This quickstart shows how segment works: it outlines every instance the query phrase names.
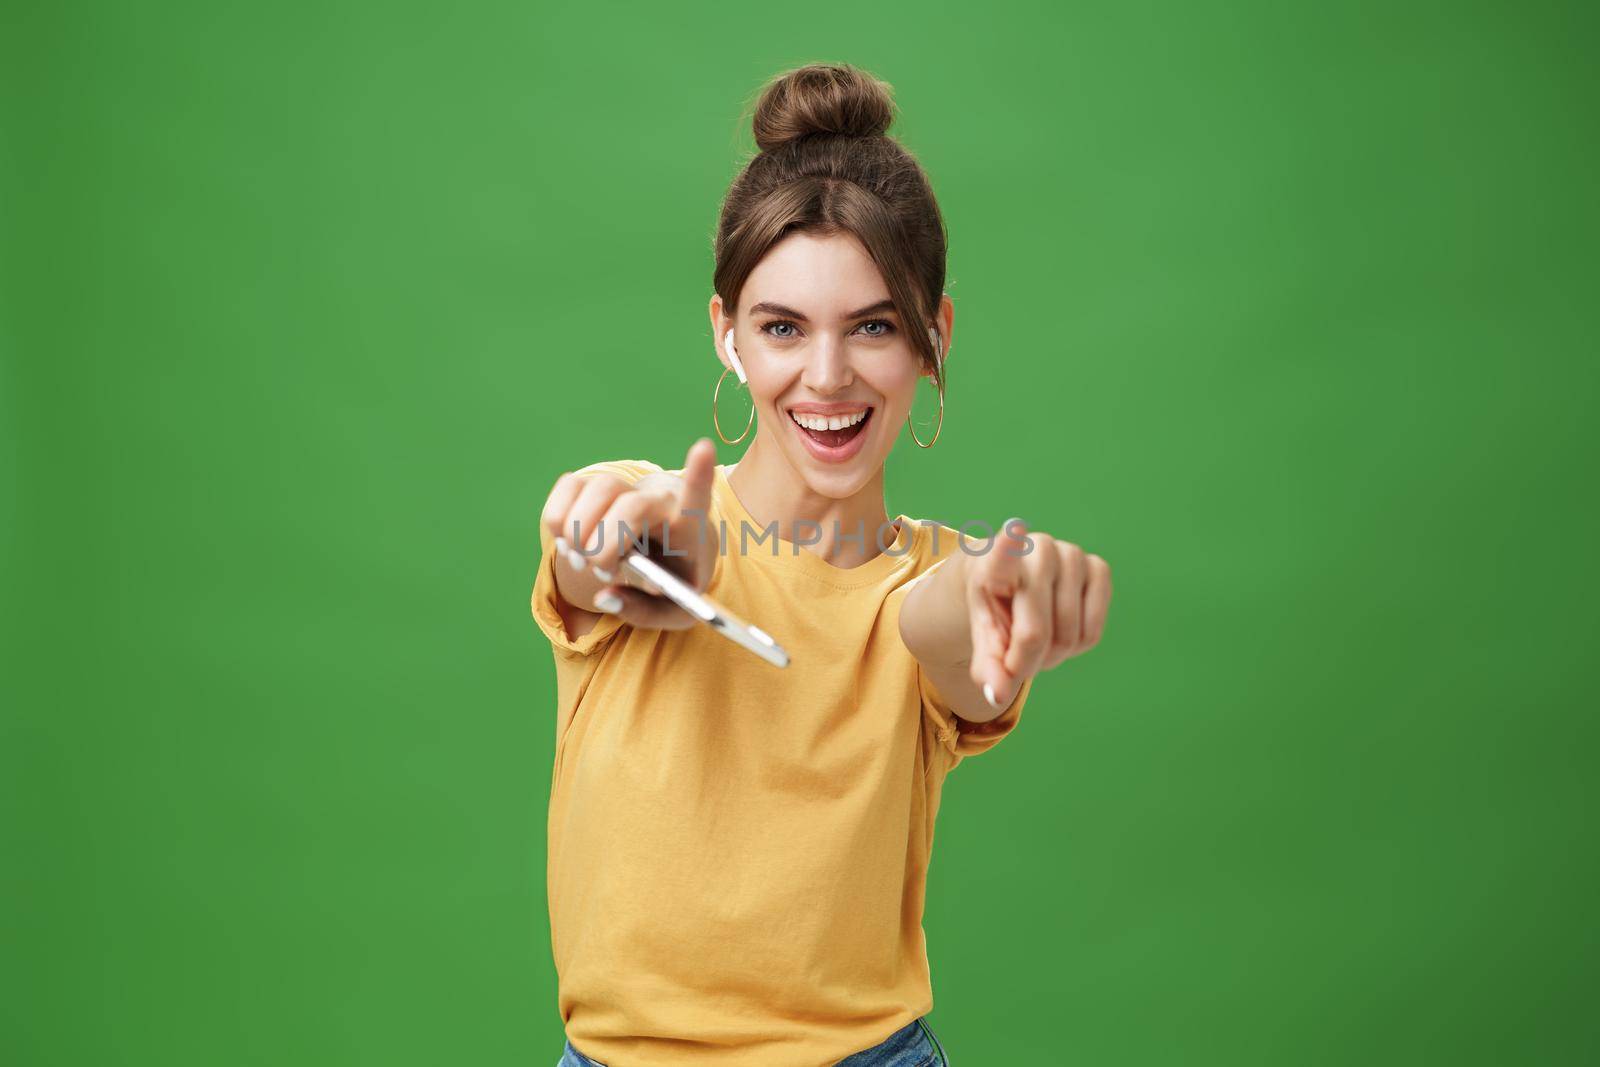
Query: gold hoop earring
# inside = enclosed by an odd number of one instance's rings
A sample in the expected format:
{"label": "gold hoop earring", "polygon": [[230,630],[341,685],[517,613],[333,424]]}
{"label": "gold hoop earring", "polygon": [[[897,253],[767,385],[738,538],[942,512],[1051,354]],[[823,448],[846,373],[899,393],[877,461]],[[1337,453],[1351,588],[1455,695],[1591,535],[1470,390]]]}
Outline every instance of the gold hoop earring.
{"label": "gold hoop earring", "polygon": [[718,396],[722,382],[731,371],[731,367],[725,367],[714,388],[713,397],[713,423],[718,436],[725,444],[737,444],[747,436],[754,421],[755,409],[753,402],[744,432],[737,438],[730,440],[722,432],[718,418],[717,407]]}
{"label": "gold hoop earring", "polygon": [[915,429],[909,413],[907,419],[907,426],[910,433],[917,445],[925,449],[931,447],[937,439],[942,426],[944,414],[944,391],[941,387],[938,392],[939,400],[939,413],[934,434],[930,441],[925,444],[917,437]]}

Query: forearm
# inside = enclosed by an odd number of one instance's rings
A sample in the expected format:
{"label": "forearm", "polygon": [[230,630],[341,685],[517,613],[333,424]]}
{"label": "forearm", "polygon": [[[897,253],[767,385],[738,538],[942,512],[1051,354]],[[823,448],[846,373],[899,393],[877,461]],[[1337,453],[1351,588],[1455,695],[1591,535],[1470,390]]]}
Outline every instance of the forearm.
{"label": "forearm", "polygon": [[972,643],[969,611],[965,601],[967,553],[958,549],[915,585],[902,604],[899,623],[902,640],[937,690],[962,718],[972,722],[988,722],[1004,711],[990,705],[980,685],[971,679]]}

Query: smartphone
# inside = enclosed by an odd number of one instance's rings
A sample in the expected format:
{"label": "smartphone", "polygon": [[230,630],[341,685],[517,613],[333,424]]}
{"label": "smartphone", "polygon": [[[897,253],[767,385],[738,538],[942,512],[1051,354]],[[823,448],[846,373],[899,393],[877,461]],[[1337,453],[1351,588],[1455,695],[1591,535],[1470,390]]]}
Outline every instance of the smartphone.
{"label": "smartphone", "polygon": [[786,651],[766,632],[740,618],[694,588],[654,560],[639,552],[631,552],[623,556],[620,565],[627,568],[637,577],[648,581],[670,600],[712,629],[778,667],[788,667],[789,657]]}

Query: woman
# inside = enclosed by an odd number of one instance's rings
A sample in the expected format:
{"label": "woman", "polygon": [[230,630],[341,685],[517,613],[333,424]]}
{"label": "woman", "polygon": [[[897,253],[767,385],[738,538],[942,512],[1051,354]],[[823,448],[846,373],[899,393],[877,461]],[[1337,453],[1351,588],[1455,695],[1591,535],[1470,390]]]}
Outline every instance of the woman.
{"label": "woman", "polygon": [[[884,464],[923,375],[939,390],[942,426],[944,369],[954,331],[941,215],[921,168],[887,132],[894,114],[887,86],[851,66],[809,65],[772,80],[753,116],[759,151],[731,187],[720,220],[710,315],[724,372],[714,391],[713,424],[724,435],[730,372],[745,382],[754,407],[735,443],[755,432],[738,463],[719,467],[709,438],[696,440],[678,469],[639,460],[600,461],[558,478],[543,509],[533,614],[555,649],[559,698],[549,823],[549,906],[567,1065],[922,1066],[947,1062],[925,1019],[933,1000],[921,918],[941,782],[962,759],[987,751],[1016,726],[1034,675],[1098,643],[1112,590],[1106,561],[1013,520],[992,540],[959,540],[955,528],[899,514],[891,524],[884,503]],[[645,550],[787,648],[792,664],[778,669],[711,631],[617,565],[623,553]]]}

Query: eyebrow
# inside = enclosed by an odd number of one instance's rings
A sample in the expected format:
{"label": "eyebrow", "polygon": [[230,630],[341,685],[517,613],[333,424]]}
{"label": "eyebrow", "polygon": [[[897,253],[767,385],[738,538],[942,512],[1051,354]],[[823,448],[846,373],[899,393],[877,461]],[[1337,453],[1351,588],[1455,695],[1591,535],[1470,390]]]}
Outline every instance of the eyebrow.
{"label": "eyebrow", "polygon": [[[751,306],[750,311],[752,315],[767,313],[785,316],[802,322],[809,321],[805,315],[799,311],[774,302],[760,302]],[[847,313],[845,319],[853,319],[880,312],[897,310],[892,300],[885,299],[866,307]]]}

